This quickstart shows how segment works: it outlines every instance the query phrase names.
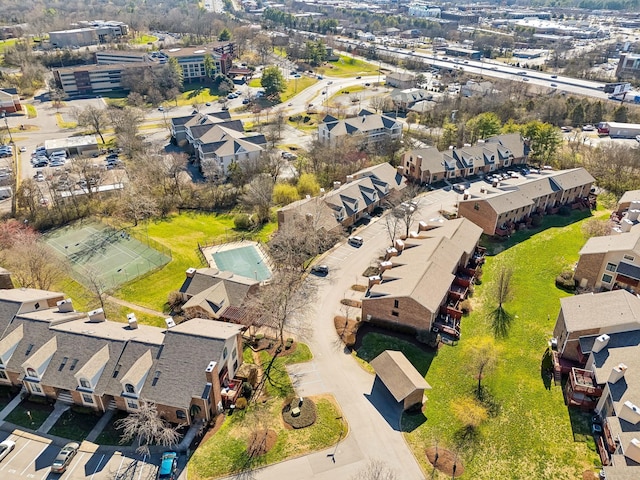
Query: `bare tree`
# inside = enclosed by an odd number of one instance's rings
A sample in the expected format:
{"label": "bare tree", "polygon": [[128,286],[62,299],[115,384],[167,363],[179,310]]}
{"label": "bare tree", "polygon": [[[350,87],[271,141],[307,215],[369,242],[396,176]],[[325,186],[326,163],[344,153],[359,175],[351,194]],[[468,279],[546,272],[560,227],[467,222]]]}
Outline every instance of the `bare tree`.
{"label": "bare tree", "polygon": [[395,207],[391,213],[391,215],[395,216],[400,224],[404,229],[405,237],[408,237],[411,228],[415,220],[415,216],[417,212],[416,206],[410,203],[404,202],[399,205]]}
{"label": "bare tree", "polygon": [[398,478],[395,473],[387,464],[380,460],[374,459],[370,459],[365,466],[349,479],[352,480],[395,480]]}
{"label": "bare tree", "polygon": [[177,431],[181,426],[173,427],[159,416],[156,405],[150,402],[140,401],[139,406],[137,411],[131,413],[126,417],[115,422],[115,428],[122,431],[120,443],[124,444],[136,439],[137,443],[136,451],[140,454],[144,454],[149,455],[150,446],[155,445],[159,445],[167,447],[177,444],[182,435]]}
{"label": "bare tree", "polygon": [[394,212],[390,212],[384,216],[384,221],[385,226],[391,245],[393,245],[396,239],[398,232],[400,228],[400,217],[394,214]]}
{"label": "bare tree", "polygon": [[4,250],[0,253],[0,263],[11,271],[17,283],[23,287],[49,290],[55,282],[61,279],[65,268],[64,261],[54,255],[50,248],[36,237],[29,237],[23,236],[21,241],[14,243],[11,248]]}
{"label": "bare tree", "polygon": [[144,192],[140,192],[133,188],[128,188],[122,199],[120,213],[125,219],[133,222],[134,226],[137,226],[139,222],[147,218],[149,218],[157,214],[158,210],[156,200],[146,193]]}
{"label": "bare tree", "polygon": [[94,105],[88,105],[82,109],[74,109],[73,114],[75,116],[78,126],[88,128],[100,136],[101,142],[104,143],[103,130],[109,125],[109,119],[105,110]]}
{"label": "bare tree", "polygon": [[497,305],[489,314],[495,335],[499,337],[503,337],[507,335],[510,324],[512,320],[512,315],[507,312],[504,308],[504,303],[508,302],[512,296],[512,286],[513,268],[504,262],[496,266],[493,280],[488,290],[492,301]]}
{"label": "bare tree", "polygon": [[108,288],[101,275],[99,270],[92,266],[90,266],[84,269],[84,277],[86,281],[86,284],[95,300],[99,303],[101,308],[105,310],[105,301],[107,296]]}
{"label": "bare tree", "polygon": [[498,348],[493,338],[487,336],[476,339],[470,344],[467,347],[470,364],[477,377],[477,386],[476,395],[480,400],[482,397],[482,379],[495,368],[498,358]]}
{"label": "bare tree", "polygon": [[263,223],[268,221],[272,202],[272,195],[274,186],[274,182],[269,175],[263,174],[255,177],[246,187],[241,199],[244,206],[249,209],[253,209],[256,213],[259,223]]}

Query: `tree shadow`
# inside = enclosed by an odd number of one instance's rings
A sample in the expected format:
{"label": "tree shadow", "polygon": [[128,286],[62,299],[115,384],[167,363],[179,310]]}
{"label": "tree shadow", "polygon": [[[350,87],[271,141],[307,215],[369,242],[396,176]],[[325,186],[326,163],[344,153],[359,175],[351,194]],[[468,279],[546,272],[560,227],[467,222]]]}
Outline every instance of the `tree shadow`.
{"label": "tree shadow", "polygon": [[480,438],[480,434],[479,429],[472,426],[467,425],[455,431],[453,436],[453,440],[456,447],[459,451],[473,450],[472,446],[476,444]]}
{"label": "tree shadow", "polygon": [[481,385],[480,390],[474,388],[474,392],[478,401],[487,409],[489,416],[493,418],[498,416],[501,411],[501,405],[487,388],[483,385]]}
{"label": "tree shadow", "polygon": [[547,391],[551,389],[551,384],[553,376],[553,364],[551,351],[548,347],[544,353],[541,360],[541,364],[540,371],[542,380]]}
{"label": "tree shadow", "polygon": [[511,324],[514,318],[514,315],[506,311],[503,307],[499,306],[493,310],[489,313],[489,317],[494,336],[497,338],[507,338]]}

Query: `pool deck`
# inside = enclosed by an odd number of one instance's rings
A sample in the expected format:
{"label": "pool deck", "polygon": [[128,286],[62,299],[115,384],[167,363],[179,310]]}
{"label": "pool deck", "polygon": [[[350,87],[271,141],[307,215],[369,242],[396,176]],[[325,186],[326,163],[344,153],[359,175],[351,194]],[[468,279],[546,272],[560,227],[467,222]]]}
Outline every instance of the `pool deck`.
{"label": "pool deck", "polygon": [[[246,247],[253,247],[269,270],[271,276],[274,270],[271,260],[262,246],[258,242],[247,240],[242,241],[227,243],[212,246],[202,247],[201,251],[208,263],[210,268],[220,269],[214,258],[214,254],[238,249]],[[239,275],[244,275],[240,272],[233,272]]]}

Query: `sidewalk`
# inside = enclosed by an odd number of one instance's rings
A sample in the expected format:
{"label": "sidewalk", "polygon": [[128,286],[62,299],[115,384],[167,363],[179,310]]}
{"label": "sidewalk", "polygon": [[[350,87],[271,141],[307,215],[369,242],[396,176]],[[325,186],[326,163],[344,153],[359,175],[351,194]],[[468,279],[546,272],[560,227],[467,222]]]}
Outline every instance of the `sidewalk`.
{"label": "sidewalk", "polygon": [[51,428],[52,428],[62,415],[66,411],[71,407],[71,405],[57,401],[54,406],[54,410],[40,427],[35,431],[38,433],[48,433]]}
{"label": "sidewalk", "polygon": [[22,400],[22,398],[20,394],[18,394],[9,402],[5,408],[0,411],[0,422],[3,422],[8,415],[17,407]]}
{"label": "sidewalk", "polygon": [[95,442],[96,439],[102,431],[112,418],[116,410],[107,410],[89,433],[85,439],[86,441],[91,442]]}

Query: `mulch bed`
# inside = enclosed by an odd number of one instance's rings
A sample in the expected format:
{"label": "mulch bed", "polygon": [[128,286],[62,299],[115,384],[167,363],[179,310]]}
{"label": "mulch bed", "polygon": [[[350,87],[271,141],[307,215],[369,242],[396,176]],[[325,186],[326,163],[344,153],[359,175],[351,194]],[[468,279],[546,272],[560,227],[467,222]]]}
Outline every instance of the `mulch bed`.
{"label": "mulch bed", "polygon": [[258,456],[263,455],[273,448],[277,439],[277,435],[275,431],[271,429],[263,429],[252,432],[248,442],[247,451],[250,456]]}
{"label": "mulch bed", "polygon": [[586,470],[588,471],[584,471],[582,475],[582,480],[599,480],[599,475],[592,471]]}
{"label": "mulch bed", "polygon": [[[291,354],[295,352],[297,348],[297,342],[294,342],[289,349],[287,349],[283,346],[280,353],[279,352],[278,357],[286,356]],[[278,344],[275,340],[274,344],[271,349],[268,350],[268,353],[272,356],[276,355],[276,351]]]}
{"label": "mulch bed", "polygon": [[334,319],[334,326],[338,335],[346,346],[353,346],[356,340],[356,334],[361,324],[362,323],[352,319],[347,319],[342,316],[336,316]]}
{"label": "mulch bed", "polygon": [[[452,476],[454,478],[462,476],[464,472],[464,466],[459,458],[456,459],[456,455],[450,451],[442,448],[430,447],[425,450],[427,458],[434,468],[448,476]],[[436,450],[438,455],[438,459],[436,463]],[[456,469],[454,474],[454,472],[454,463],[455,461]]]}

